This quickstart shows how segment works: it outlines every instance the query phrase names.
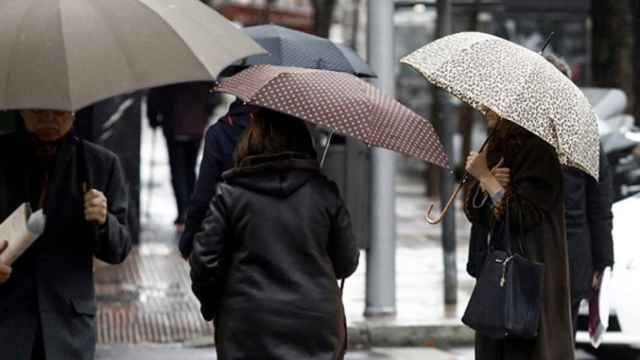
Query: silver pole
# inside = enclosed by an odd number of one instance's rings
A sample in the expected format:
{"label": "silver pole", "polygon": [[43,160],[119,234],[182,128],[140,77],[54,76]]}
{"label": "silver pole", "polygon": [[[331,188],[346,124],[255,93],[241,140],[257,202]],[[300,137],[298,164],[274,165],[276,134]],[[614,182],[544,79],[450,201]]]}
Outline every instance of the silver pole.
{"label": "silver pole", "polygon": [[[455,210],[455,201],[451,209],[446,215],[442,223],[442,238],[444,270],[444,280],[445,288],[444,290],[445,304],[449,305],[453,305],[457,303],[457,289],[458,285],[457,278]],[[440,135],[445,152],[449,154],[453,154],[453,145],[454,125],[455,115],[448,99],[448,95],[442,90],[435,90],[438,113]],[[437,0],[437,36],[442,37],[451,33],[452,25],[452,2],[449,0]],[[442,169],[440,171],[440,195],[442,203],[444,205],[454,191],[454,181],[452,172]]]}
{"label": "silver pole", "polygon": [[322,168],[326,159],[326,157],[328,153],[329,147],[330,149],[332,139],[335,133],[336,132],[332,130],[329,135],[327,139],[327,143],[324,148],[320,163],[320,167]]}
{"label": "silver pole", "polygon": [[[367,254],[366,285],[366,301],[365,316],[375,316],[392,315],[396,314],[395,279],[396,232],[395,222],[395,154],[390,151],[374,147],[371,152],[371,178],[370,197],[371,201],[370,238]],[[373,83],[386,94],[394,97],[395,89],[395,79],[394,24],[393,20],[394,12],[394,2],[389,0],[368,0],[368,60],[374,71],[378,74],[378,78]]]}

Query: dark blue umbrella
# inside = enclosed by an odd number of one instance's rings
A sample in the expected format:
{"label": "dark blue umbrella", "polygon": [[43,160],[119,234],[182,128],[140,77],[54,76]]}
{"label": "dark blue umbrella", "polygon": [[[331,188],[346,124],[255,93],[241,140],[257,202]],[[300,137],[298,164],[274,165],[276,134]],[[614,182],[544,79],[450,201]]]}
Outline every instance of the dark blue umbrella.
{"label": "dark blue umbrella", "polygon": [[327,39],[302,32],[275,25],[260,25],[245,28],[245,33],[270,53],[266,55],[251,56],[242,61],[242,65],[257,65],[264,64],[310,68],[350,73],[362,77],[372,77],[376,76],[368,64],[351,49],[345,46],[339,45]]}

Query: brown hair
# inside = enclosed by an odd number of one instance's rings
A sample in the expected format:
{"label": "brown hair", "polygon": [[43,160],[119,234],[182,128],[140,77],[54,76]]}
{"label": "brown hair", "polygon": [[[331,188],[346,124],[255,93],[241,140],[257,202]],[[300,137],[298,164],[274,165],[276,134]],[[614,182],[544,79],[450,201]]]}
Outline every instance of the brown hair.
{"label": "brown hair", "polygon": [[250,118],[249,125],[242,136],[235,150],[234,157],[235,166],[238,167],[248,157],[260,155],[269,155],[287,152],[293,152],[300,153],[314,159],[316,158],[316,154],[310,134],[304,122],[298,118],[271,110],[263,108],[256,112],[251,113]]}
{"label": "brown hair", "polygon": [[496,154],[504,155],[509,152],[512,152],[520,146],[527,137],[534,136],[532,133],[515,123],[503,118],[501,118],[495,128],[491,133],[491,139],[488,144],[488,151]]}

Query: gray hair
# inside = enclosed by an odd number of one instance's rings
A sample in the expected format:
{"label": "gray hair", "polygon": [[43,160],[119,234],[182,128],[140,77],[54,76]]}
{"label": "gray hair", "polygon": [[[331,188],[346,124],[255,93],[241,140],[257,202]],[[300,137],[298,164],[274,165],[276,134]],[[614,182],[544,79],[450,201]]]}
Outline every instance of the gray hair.
{"label": "gray hair", "polygon": [[562,58],[550,53],[547,53],[543,55],[545,59],[551,63],[553,65],[562,73],[567,77],[570,79],[572,78],[572,72],[571,68],[566,61]]}

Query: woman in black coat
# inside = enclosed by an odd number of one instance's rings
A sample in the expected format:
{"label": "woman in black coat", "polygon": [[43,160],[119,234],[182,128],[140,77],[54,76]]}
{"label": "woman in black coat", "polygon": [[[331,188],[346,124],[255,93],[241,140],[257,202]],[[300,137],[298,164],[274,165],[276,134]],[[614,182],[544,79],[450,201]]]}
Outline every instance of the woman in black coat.
{"label": "woman in black coat", "polygon": [[[477,360],[574,360],[574,348],[571,317],[567,246],[565,232],[562,170],[555,149],[550,145],[525,129],[507,120],[500,119],[494,112],[488,111],[487,118],[490,128],[495,128],[486,153],[472,153],[467,160],[467,170],[476,180],[471,183],[465,203],[465,212],[473,227],[470,259],[475,264],[468,269],[475,274],[481,272],[482,254],[487,248],[487,236],[504,218],[505,211],[509,210],[510,228],[518,231],[517,242],[510,246],[529,260],[544,264],[543,296],[538,335],[532,339],[509,338],[496,340],[477,333],[475,347]],[[506,182],[500,172],[488,170],[497,166],[501,169],[508,169]],[[481,202],[484,193],[490,200]],[[499,248],[501,244],[492,244]]]}
{"label": "woman in black coat", "polygon": [[216,349],[219,359],[341,359],[345,347],[344,314],[337,280],[351,275],[357,267],[359,254],[352,231],[349,214],[336,186],[320,173],[309,133],[301,120],[265,110],[252,115],[249,126],[236,150],[236,166],[223,175],[224,183],[219,184],[217,194],[211,203],[203,232],[197,233],[190,261],[193,290],[200,301],[204,318],[215,322]]}

